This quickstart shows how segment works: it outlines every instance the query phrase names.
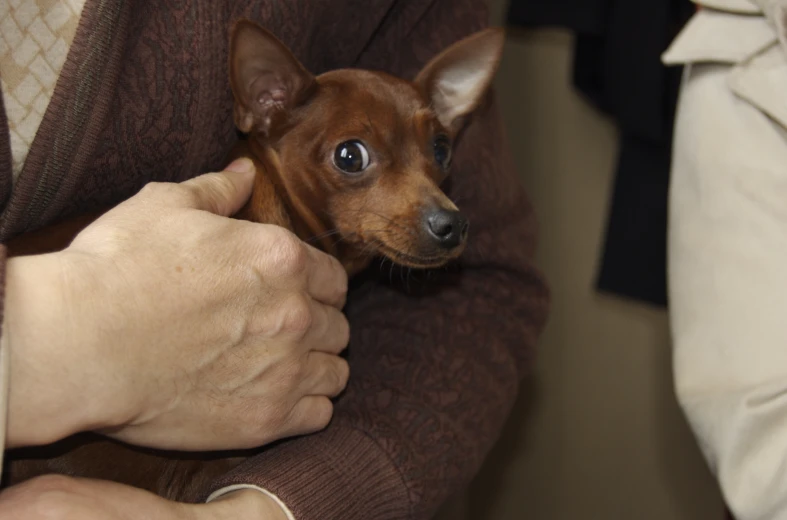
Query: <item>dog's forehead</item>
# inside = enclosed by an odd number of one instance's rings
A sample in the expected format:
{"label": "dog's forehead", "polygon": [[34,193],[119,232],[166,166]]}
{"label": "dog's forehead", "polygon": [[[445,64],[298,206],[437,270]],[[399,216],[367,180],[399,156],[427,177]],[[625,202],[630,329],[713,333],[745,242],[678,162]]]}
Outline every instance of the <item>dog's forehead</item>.
{"label": "dog's forehead", "polygon": [[358,110],[367,112],[378,111],[380,116],[390,115],[411,116],[418,112],[425,112],[428,108],[428,104],[422,94],[412,83],[384,73],[357,69],[345,69],[326,73],[318,77],[318,82],[324,86],[325,94],[331,97],[331,102],[339,109],[351,112]]}

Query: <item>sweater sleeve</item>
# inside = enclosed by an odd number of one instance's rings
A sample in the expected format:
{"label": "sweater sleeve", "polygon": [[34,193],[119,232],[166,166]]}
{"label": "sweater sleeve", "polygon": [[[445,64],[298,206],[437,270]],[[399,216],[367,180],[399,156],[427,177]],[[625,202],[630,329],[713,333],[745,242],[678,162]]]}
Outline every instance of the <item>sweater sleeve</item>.
{"label": "sweater sleeve", "polygon": [[[334,419],[327,429],[317,434],[279,443],[248,460],[205,490],[205,496],[218,489],[239,484],[254,485],[273,493],[288,507],[297,520],[429,518],[449,496],[468,484],[498,437],[515,400],[519,383],[532,363],[535,345],[547,316],[548,293],[541,275],[532,265],[536,226],[531,206],[513,171],[495,102],[492,95],[475,115],[457,144],[449,193],[471,220],[470,240],[460,268],[417,274],[390,272],[387,264],[380,276],[352,291],[347,312],[353,332],[348,354],[352,376],[346,392],[337,400]],[[384,63],[388,71],[410,77],[439,50],[486,25],[487,11],[482,0],[455,0],[397,3],[357,63],[364,68]],[[411,7],[418,3],[427,6],[415,13]]]}

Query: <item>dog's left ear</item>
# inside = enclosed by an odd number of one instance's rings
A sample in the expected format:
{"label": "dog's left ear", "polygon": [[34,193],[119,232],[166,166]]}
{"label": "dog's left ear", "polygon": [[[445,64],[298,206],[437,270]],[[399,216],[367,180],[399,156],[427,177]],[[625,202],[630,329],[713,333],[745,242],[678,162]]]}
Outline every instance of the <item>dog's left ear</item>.
{"label": "dog's left ear", "polygon": [[264,135],[269,135],[272,127],[285,118],[290,110],[303,102],[316,85],[315,77],[308,72],[287,47],[271,33],[250,20],[240,20],[234,26],[231,33],[230,52],[230,81],[235,99],[234,117],[236,125],[240,131],[247,133],[253,130]]}
{"label": "dog's left ear", "polygon": [[473,111],[481,101],[495,75],[502,54],[505,35],[503,28],[490,28],[474,34],[452,45],[430,61],[421,71],[415,79],[416,85],[420,87],[429,99],[441,123],[453,133],[458,131],[464,117]]}

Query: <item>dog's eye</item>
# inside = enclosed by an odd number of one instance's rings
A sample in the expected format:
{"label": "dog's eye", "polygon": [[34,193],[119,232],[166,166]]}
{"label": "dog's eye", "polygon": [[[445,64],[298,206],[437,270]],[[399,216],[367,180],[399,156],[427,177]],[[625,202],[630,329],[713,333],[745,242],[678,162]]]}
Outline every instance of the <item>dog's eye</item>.
{"label": "dog's eye", "polygon": [[446,170],[449,168],[452,156],[452,152],[450,140],[445,135],[441,135],[436,137],[433,143],[434,156],[436,161],[442,169]]}
{"label": "dog's eye", "polygon": [[362,142],[356,140],[341,143],[336,149],[334,155],[334,162],[337,167],[344,172],[353,174],[363,172],[368,166],[370,161],[368,151]]}

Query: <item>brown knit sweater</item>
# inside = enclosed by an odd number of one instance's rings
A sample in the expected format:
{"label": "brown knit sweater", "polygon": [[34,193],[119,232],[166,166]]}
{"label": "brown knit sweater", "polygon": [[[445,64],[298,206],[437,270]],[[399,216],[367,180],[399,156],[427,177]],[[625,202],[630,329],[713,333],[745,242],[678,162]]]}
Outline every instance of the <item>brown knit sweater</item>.
{"label": "brown knit sweater", "polygon": [[[204,490],[204,495],[231,483],[256,484],[278,495],[299,520],[429,518],[446,498],[470,480],[500,432],[515,397],[519,382],[532,363],[534,346],[545,322],[548,297],[544,282],[531,263],[535,242],[535,223],[530,204],[514,176],[494,101],[490,99],[467,128],[457,145],[449,192],[472,221],[471,239],[460,269],[417,275],[400,284],[398,271],[373,269],[354,284],[347,310],[353,334],[348,353],[353,376],[345,394],[338,400],[334,420],[324,432],[271,446]],[[232,98],[227,77],[227,34],[233,20],[245,15],[278,35],[313,73],[350,66],[378,69],[409,77],[446,45],[485,26],[488,17],[484,0],[249,0],[242,2],[191,1],[87,0],[72,48],[23,170],[11,189],[11,162],[6,119],[0,105],[0,242],[72,215],[108,206],[130,196],[150,181],[179,181],[223,166],[222,160],[237,139],[232,120]]]}

